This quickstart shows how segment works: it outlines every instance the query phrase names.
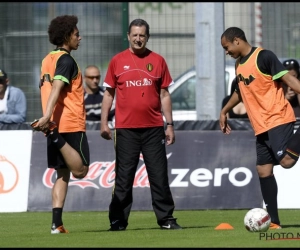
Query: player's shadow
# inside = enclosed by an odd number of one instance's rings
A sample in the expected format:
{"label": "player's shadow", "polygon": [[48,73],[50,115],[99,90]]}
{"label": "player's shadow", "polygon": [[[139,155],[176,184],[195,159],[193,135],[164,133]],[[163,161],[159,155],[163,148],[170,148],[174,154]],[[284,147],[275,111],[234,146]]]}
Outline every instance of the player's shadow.
{"label": "player's shadow", "polygon": [[[159,227],[153,227],[151,228],[135,228],[125,229],[128,230],[155,230],[168,231],[172,230],[170,231],[176,231],[178,230],[169,229],[171,230],[166,229],[162,229]],[[205,228],[209,228],[209,226],[185,226],[187,227],[182,227],[182,229],[196,229]]]}
{"label": "player's shadow", "polygon": [[282,229],[291,228],[300,228],[300,225],[298,224],[289,224],[287,225],[286,223],[285,225],[281,225]]}
{"label": "player's shadow", "polygon": [[[170,231],[166,229],[162,229],[158,227],[150,227],[148,228],[127,228],[126,230],[114,231],[111,232],[117,232],[132,231],[136,231],[149,230],[153,230]],[[208,228],[212,228],[209,226],[189,226],[185,227],[182,227],[182,230],[187,229],[197,229]],[[85,232],[109,232],[108,228],[107,230],[91,230]],[[178,231],[176,230],[170,230],[173,231]]]}

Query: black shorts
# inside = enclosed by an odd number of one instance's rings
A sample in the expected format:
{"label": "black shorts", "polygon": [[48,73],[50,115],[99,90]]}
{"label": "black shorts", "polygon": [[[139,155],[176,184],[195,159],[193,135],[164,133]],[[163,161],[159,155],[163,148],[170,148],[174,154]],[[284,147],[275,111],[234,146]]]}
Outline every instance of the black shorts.
{"label": "black shorts", "polygon": [[258,165],[270,164],[279,165],[280,160],[285,156],[286,152],[287,143],[294,133],[294,122],[280,125],[271,129],[268,131],[263,133],[256,136],[256,140],[257,164]]}
{"label": "black shorts", "polygon": [[[70,146],[74,148],[79,154],[82,160],[84,166],[89,166],[90,162],[90,156],[89,147],[86,134],[85,132],[74,132],[70,133],[60,133],[60,134]],[[54,169],[63,168],[67,168],[67,166],[61,153],[48,136],[47,141],[47,152],[48,164],[48,168],[56,168]]]}

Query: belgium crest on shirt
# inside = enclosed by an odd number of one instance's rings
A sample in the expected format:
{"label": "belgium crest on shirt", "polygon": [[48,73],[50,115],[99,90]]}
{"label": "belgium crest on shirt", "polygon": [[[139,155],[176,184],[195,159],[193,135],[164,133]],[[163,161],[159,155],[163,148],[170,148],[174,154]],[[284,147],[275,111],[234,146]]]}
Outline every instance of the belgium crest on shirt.
{"label": "belgium crest on shirt", "polygon": [[147,69],[150,73],[153,69],[153,65],[150,63],[149,62],[146,66]]}

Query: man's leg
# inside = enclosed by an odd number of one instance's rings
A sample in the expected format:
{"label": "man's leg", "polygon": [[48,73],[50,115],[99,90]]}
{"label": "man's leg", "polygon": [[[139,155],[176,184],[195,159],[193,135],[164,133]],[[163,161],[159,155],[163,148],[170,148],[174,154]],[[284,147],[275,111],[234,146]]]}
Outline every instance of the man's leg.
{"label": "man's leg", "polygon": [[166,229],[181,229],[181,227],[176,223],[176,219],[173,217],[173,213],[175,206],[169,184],[168,173],[168,163],[166,153],[166,148],[165,141],[165,132],[163,127],[158,127],[154,128],[148,128],[143,135],[142,142],[143,140],[142,151],[147,171],[150,184],[151,195],[152,199],[152,204],[154,211],[156,215],[158,226],[159,224],[163,229],[167,222]]}
{"label": "man's leg", "polygon": [[256,167],[258,172],[261,190],[262,195],[267,211],[269,214],[271,218],[271,222],[280,225],[280,222],[278,212],[278,205],[277,201],[278,189],[277,183],[275,177],[273,173],[273,165],[271,164],[267,164],[261,166],[259,165]]}
{"label": "man's leg", "polygon": [[82,160],[80,156],[77,151],[73,148],[67,143],[65,143],[65,144],[60,150],[60,151],[62,154],[66,164],[72,173],[74,177],[79,179],[83,178],[87,175],[89,168],[89,166],[87,166],[83,165]]}
{"label": "man's leg", "polygon": [[273,173],[273,167],[278,164],[278,158],[277,160],[273,151],[278,152],[281,146],[282,138],[284,135],[283,131],[279,129],[285,129],[281,126],[272,130],[259,135],[258,134],[256,142],[257,160],[256,169],[259,177],[260,185],[262,196],[268,212],[271,218],[271,222],[277,224],[280,229],[280,222],[278,212],[278,207],[277,198],[278,190],[277,183],[275,177]]}
{"label": "man's leg", "polygon": [[70,178],[70,173],[69,169],[65,168],[61,169],[57,169],[57,178],[54,185],[52,189],[52,222],[51,233],[53,234],[64,233],[68,233],[68,231],[63,227],[62,214],[65,201],[68,189],[68,185]]}
{"label": "man's leg", "polygon": [[136,171],[139,160],[140,149],[139,138],[139,130],[123,129],[117,129],[115,132],[115,148],[116,152],[115,171],[115,184],[113,190],[111,202],[109,206],[109,211],[110,231],[116,231],[125,230],[128,225],[128,221],[132,205],[133,200],[132,193],[133,184]]}
{"label": "man's leg", "polygon": [[56,127],[48,136],[57,147],[60,151],[63,157],[65,162],[69,169],[72,173],[75,178],[84,178],[88,172],[89,166],[89,164],[85,165],[83,162],[82,158],[76,149],[69,144],[63,137],[62,135],[58,133],[57,128]]}

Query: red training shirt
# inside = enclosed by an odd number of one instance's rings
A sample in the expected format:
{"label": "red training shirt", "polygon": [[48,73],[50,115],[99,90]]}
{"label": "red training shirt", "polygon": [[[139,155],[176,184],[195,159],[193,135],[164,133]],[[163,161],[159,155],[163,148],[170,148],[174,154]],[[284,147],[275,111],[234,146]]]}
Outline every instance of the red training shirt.
{"label": "red training shirt", "polygon": [[115,99],[116,97],[115,128],[139,128],[163,126],[163,120],[161,108],[160,91],[163,88],[167,88],[174,83],[170,75],[169,70],[164,58],[158,54],[148,49],[146,51],[143,55],[136,55],[127,49],[113,57],[109,64],[103,87],[116,88]]}

